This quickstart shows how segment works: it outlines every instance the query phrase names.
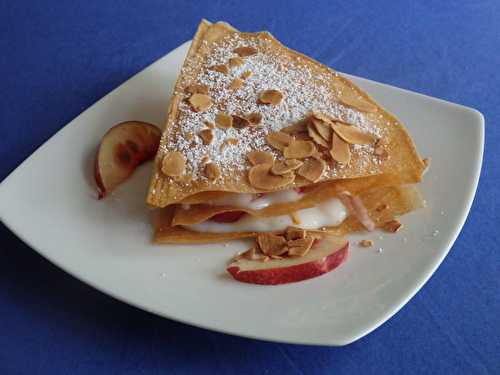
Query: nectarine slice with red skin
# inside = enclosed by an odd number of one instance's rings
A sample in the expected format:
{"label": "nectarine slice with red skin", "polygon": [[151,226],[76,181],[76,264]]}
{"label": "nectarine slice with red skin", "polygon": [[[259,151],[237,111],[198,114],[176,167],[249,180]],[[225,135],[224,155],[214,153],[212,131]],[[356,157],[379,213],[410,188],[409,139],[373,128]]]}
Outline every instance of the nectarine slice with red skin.
{"label": "nectarine slice with red skin", "polygon": [[314,244],[309,253],[303,257],[289,257],[281,259],[272,259],[266,262],[257,260],[239,259],[230,264],[226,269],[236,280],[247,283],[267,285],[275,285],[296,282],[316,277],[331,271],[339,266],[347,259],[349,244],[345,238],[333,236],[326,236]]}
{"label": "nectarine slice with red skin", "polygon": [[94,166],[94,173],[100,199],[113,190],[128,178],[140,164],[153,158],[156,154],[159,144],[161,136],[161,130],[153,125],[148,123],[136,121],[128,121],[116,125],[109,130],[103,137],[98,149]]}

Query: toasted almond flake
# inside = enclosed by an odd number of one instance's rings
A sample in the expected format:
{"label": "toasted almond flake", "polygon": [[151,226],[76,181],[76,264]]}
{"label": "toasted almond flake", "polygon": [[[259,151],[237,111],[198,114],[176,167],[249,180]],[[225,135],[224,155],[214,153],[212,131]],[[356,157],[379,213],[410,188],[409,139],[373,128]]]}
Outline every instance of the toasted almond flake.
{"label": "toasted almond flake", "polygon": [[324,147],[329,148],[329,144],[318,132],[315,127],[311,124],[308,127],[308,135],[315,143]]}
{"label": "toasted almond flake", "polygon": [[363,132],[353,126],[345,125],[337,122],[332,125],[332,128],[336,134],[346,142],[350,144],[371,144],[377,141],[377,138],[373,135],[369,133]]}
{"label": "toasted almond flake", "polygon": [[385,158],[388,156],[388,152],[387,151],[383,145],[379,145],[374,148],[374,155],[375,155],[381,158]]}
{"label": "toasted almond flake", "polygon": [[227,75],[229,72],[229,67],[227,65],[221,64],[219,65],[217,65],[210,67],[210,69],[221,73]]}
{"label": "toasted almond flake", "polygon": [[201,160],[201,162],[203,165],[207,163],[210,159],[208,155],[204,155]]}
{"label": "toasted almond flake", "polygon": [[314,127],[320,136],[326,141],[330,141],[331,139],[332,129],[330,123],[324,122],[324,121],[313,118],[312,121]]}
{"label": "toasted almond flake", "polygon": [[260,124],[262,120],[262,116],[260,113],[256,112],[252,113],[251,113],[245,116],[247,118],[251,125],[258,125]]}
{"label": "toasted almond flake", "polygon": [[332,123],[339,120],[333,116],[330,115],[325,113],[317,112],[313,112],[312,115],[315,119],[328,123]]}
{"label": "toasted almond flake", "polygon": [[376,212],[381,212],[387,209],[388,207],[388,205],[386,204],[382,204],[380,205],[376,208]]}
{"label": "toasted almond flake", "polygon": [[227,145],[237,145],[239,143],[238,139],[233,138],[229,138],[225,140],[224,140],[222,144],[221,144],[219,148],[221,151],[225,149]]}
{"label": "toasted almond flake", "polygon": [[183,154],[177,151],[173,151],[167,153],[164,157],[162,163],[162,167],[161,169],[164,174],[168,176],[175,177],[180,176],[184,173],[186,165],[186,160]]}
{"label": "toasted almond flake", "polygon": [[260,93],[259,98],[259,102],[263,104],[267,104],[276,105],[280,104],[283,98],[283,94],[280,91],[272,89],[270,90],[265,90]]}
{"label": "toasted almond flake", "polygon": [[372,240],[368,240],[364,239],[359,242],[359,246],[367,248],[368,247],[369,247],[373,246],[374,242]]}
{"label": "toasted almond flake", "polygon": [[208,109],[212,106],[213,103],[211,99],[208,95],[198,93],[194,93],[188,100],[189,103],[194,111],[198,112],[202,112]]}
{"label": "toasted almond flake", "polygon": [[227,129],[232,127],[233,125],[233,117],[222,112],[220,112],[216,115],[215,120],[215,122],[216,126],[223,129]]}
{"label": "toasted almond flake", "polygon": [[296,140],[292,140],[287,147],[284,148],[283,153],[286,159],[302,159],[313,155],[316,149],[314,143],[310,141]]}
{"label": "toasted almond flake", "polygon": [[275,260],[279,260],[284,259],[282,256],[276,255],[270,255],[270,258]]}
{"label": "toasted almond flake", "polygon": [[193,140],[194,136],[193,133],[189,132],[187,134],[186,132],[185,139],[189,141]]}
{"label": "toasted almond flake", "polygon": [[205,175],[210,181],[216,180],[221,174],[219,167],[218,168],[217,164],[213,163],[210,162],[205,165],[205,171],[204,169]]}
{"label": "toasted almond flake", "polygon": [[210,129],[214,129],[215,128],[215,124],[213,122],[209,121],[205,121],[204,123],[206,127]]}
{"label": "toasted almond flake", "polygon": [[259,151],[252,151],[247,154],[248,161],[249,160],[252,165],[265,164],[272,164],[274,161],[274,156],[273,154],[269,152]]}
{"label": "toasted almond flake", "polygon": [[198,134],[198,135],[202,140],[204,145],[209,145],[212,141],[214,137],[212,129],[202,129]]}
{"label": "toasted almond flake", "polygon": [[270,133],[266,136],[266,140],[269,145],[278,150],[283,151],[294,139],[293,137],[287,134],[280,131],[278,132]]}
{"label": "toasted almond flake", "polygon": [[317,182],[322,176],[326,168],[326,163],[321,159],[309,158],[305,160],[303,165],[298,169],[297,174],[305,178],[309,181],[313,182]]}
{"label": "toasted almond flake", "polygon": [[306,232],[304,229],[296,227],[290,226],[288,226],[285,232],[285,236],[288,241],[293,240],[302,239],[306,237]]}
{"label": "toasted almond flake", "polygon": [[247,118],[237,115],[232,115],[233,121],[232,121],[234,129],[235,128],[240,129],[250,126],[250,122]]}
{"label": "toasted almond flake", "polygon": [[247,70],[248,71],[243,72],[240,76],[241,79],[245,80],[251,77],[253,73],[252,72]]}
{"label": "toasted almond flake", "polygon": [[265,263],[266,262],[270,260],[270,257],[268,256],[264,256],[260,261]]}
{"label": "toasted almond flake", "polygon": [[281,188],[286,186],[292,183],[296,176],[292,173],[281,175],[274,175],[269,172],[272,166],[271,164],[259,164],[254,166],[249,170],[248,177],[250,184],[254,187],[258,189],[267,190],[273,190]]}
{"label": "toasted almond flake", "polygon": [[200,94],[208,94],[208,86],[204,84],[192,84],[186,87],[186,92],[193,94],[199,93]]}
{"label": "toasted almond flake", "polygon": [[300,218],[296,212],[293,212],[289,215],[293,223],[293,224],[298,225],[302,224],[301,223],[301,222]]}
{"label": "toasted almond flake", "polygon": [[232,259],[236,261],[241,259],[254,260],[261,260],[265,257],[259,250],[254,247],[252,247],[244,252],[237,255]]}
{"label": "toasted almond flake", "polygon": [[239,78],[235,78],[231,83],[229,87],[229,89],[234,90],[236,90],[243,86],[243,80],[242,80]]}
{"label": "toasted almond flake", "polygon": [[290,126],[281,129],[281,133],[282,132],[289,134],[294,134],[307,132],[309,121],[310,120],[306,119],[298,122]]}
{"label": "toasted almond flake", "polygon": [[234,57],[229,59],[229,65],[232,69],[233,68],[243,65],[244,63],[243,59],[242,59],[239,57]]}
{"label": "toasted almond flake", "polygon": [[276,235],[269,233],[264,233],[257,236],[257,242],[262,252],[267,255],[280,255],[284,254],[287,250],[286,246],[287,242],[283,236]]}
{"label": "toasted almond flake", "polygon": [[305,256],[310,250],[314,242],[314,238],[308,236],[302,239],[291,240],[287,242],[288,250],[288,255],[291,256]]}
{"label": "toasted almond flake", "polygon": [[287,160],[274,162],[270,172],[276,175],[281,175],[289,173],[297,169],[302,166],[303,162],[296,159],[289,159]]}
{"label": "toasted almond flake", "polygon": [[398,231],[402,228],[402,224],[397,220],[394,219],[384,223],[382,226],[383,230],[387,231],[388,232],[394,233]]}
{"label": "toasted almond flake", "polygon": [[332,146],[331,144],[330,154],[333,160],[346,165],[349,164],[351,157],[350,147],[348,143],[347,143],[342,139],[335,133],[333,133],[332,138]]}
{"label": "toasted almond flake", "polygon": [[345,89],[339,99],[340,102],[345,105],[356,109],[363,112],[368,112],[370,113],[377,112],[378,109],[376,105],[373,104],[353,90],[345,91]]}
{"label": "toasted almond flake", "polygon": [[253,55],[257,53],[258,51],[256,48],[248,46],[244,46],[236,48],[233,51],[241,57],[245,57]]}

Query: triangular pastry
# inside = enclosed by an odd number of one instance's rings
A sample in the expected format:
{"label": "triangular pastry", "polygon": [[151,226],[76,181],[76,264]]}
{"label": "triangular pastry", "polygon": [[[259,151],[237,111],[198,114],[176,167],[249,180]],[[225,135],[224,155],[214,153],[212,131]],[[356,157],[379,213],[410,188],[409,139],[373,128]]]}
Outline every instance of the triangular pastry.
{"label": "triangular pastry", "polygon": [[[375,200],[384,201],[392,197],[397,201],[389,205],[384,215],[393,217],[421,206],[421,201],[414,189],[399,186],[419,182],[426,167],[403,125],[357,86],[331,69],[308,57],[285,47],[267,32],[242,33],[225,23],[212,23],[201,21],[176,83],[160,145],[155,161],[147,202],[154,207],[165,208],[156,227],[156,239],[161,242],[202,242],[254,236],[260,225],[226,227],[219,232],[215,224],[211,228],[199,226],[216,215],[240,211],[245,214],[245,220],[262,221],[267,218],[289,216],[294,224],[300,226],[300,214],[321,204],[326,206],[342,194],[362,197],[355,202],[372,207],[366,210],[377,226]],[[333,226],[323,221],[321,227],[337,228],[336,233],[360,229],[351,222],[352,207],[344,207],[350,216]],[[269,197],[267,205],[259,205],[258,198]],[[280,230],[272,226],[261,225],[263,231]],[[308,223],[307,230],[320,230],[312,224]]]}

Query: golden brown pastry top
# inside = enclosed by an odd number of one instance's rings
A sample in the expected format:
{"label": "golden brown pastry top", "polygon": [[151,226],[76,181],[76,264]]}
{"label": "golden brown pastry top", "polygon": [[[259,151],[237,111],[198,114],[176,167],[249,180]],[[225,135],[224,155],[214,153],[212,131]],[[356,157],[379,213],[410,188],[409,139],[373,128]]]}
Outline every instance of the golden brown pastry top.
{"label": "golden brown pastry top", "polygon": [[[282,45],[268,33],[240,33],[225,23],[210,24],[204,20],[200,25],[176,84],[158,154],[147,200],[149,204],[161,207],[180,201],[188,196],[206,191],[257,192],[287,189],[335,179],[354,178],[386,173],[400,175],[402,182],[419,182],[424,166],[410,138],[401,124],[352,83],[327,67]],[[253,151],[262,151],[275,163],[274,167],[252,166],[248,155]],[[290,131],[293,142],[280,130],[299,124],[299,132]]]}

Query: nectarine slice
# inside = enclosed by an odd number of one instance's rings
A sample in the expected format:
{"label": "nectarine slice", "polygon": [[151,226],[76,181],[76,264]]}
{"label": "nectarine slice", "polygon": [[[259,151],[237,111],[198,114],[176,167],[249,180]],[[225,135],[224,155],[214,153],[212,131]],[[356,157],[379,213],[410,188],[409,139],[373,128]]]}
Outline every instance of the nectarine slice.
{"label": "nectarine slice", "polygon": [[233,262],[227,267],[227,271],[237,280],[242,282],[255,284],[272,285],[283,284],[300,281],[316,277],[335,269],[347,259],[349,243],[345,238],[334,236],[326,236],[315,243],[307,255],[300,257],[289,257],[281,259],[272,259],[266,262],[241,258]]}
{"label": "nectarine slice", "polygon": [[154,157],[158,148],[161,136],[161,131],[155,126],[148,123],[136,121],[128,121],[116,125],[109,130],[103,137],[99,146],[95,162],[94,172],[100,199],[113,190],[131,175],[138,165]]}

